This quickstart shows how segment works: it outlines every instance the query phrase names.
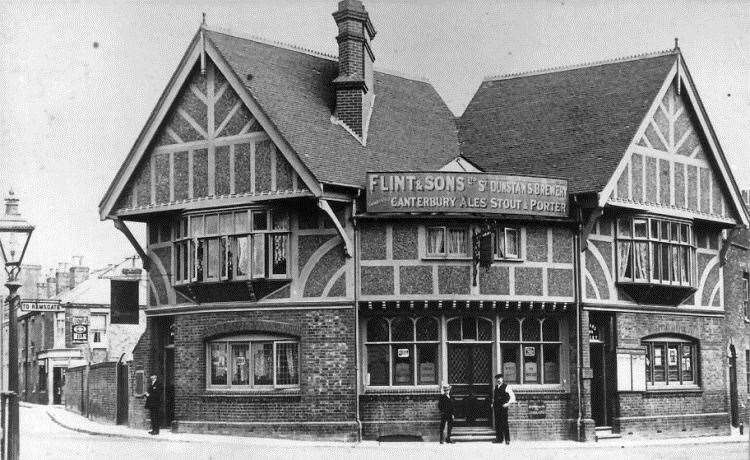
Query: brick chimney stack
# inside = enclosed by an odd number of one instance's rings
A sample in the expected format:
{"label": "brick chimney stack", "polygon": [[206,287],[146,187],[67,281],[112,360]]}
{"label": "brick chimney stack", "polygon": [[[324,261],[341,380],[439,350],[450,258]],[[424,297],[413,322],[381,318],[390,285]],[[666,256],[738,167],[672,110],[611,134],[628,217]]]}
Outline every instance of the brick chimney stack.
{"label": "brick chimney stack", "polygon": [[50,272],[46,279],[47,298],[52,298],[56,296],[57,292],[57,280],[54,272],[50,268]]}
{"label": "brick chimney stack", "polygon": [[66,291],[70,289],[70,275],[67,263],[61,262],[58,264],[58,268],[55,274],[56,282],[57,284],[56,293],[59,294]]}
{"label": "brick chimney stack", "polygon": [[338,34],[336,38],[339,46],[339,73],[334,82],[336,93],[335,117],[363,141],[365,140],[374,98],[374,87],[373,70],[374,56],[370,43],[375,36],[376,32],[361,1],[357,0],[343,0],[338,3],[338,10],[332,14],[338,27]]}
{"label": "brick chimney stack", "polygon": [[73,256],[73,265],[70,269],[70,289],[73,289],[84,281],[88,279],[90,270],[89,271],[89,267],[82,266],[83,256]]}

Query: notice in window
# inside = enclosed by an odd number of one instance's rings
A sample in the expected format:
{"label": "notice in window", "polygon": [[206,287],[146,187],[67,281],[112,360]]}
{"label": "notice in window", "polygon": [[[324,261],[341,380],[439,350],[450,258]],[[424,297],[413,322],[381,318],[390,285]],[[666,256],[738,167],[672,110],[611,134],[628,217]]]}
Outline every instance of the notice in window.
{"label": "notice in window", "polygon": [[435,368],[435,363],[420,363],[419,367],[420,375],[420,384],[433,384],[437,383]]}
{"label": "notice in window", "polygon": [[411,383],[411,372],[409,363],[396,363],[394,371],[394,384],[407,384]]}
{"label": "notice in window", "polygon": [[408,358],[409,356],[409,349],[407,348],[399,348],[397,351],[397,356],[400,358]]}
{"label": "notice in window", "polygon": [[505,381],[513,382],[517,382],[518,378],[516,370],[516,362],[503,362],[503,373]]}
{"label": "notice in window", "polygon": [[537,382],[537,362],[528,362],[524,364],[524,382]]}
{"label": "notice in window", "polygon": [[528,347],[524,347],[524,356],[527,357],[535,357],[536,353],[535,354],[536,348],[533,346],[526,346]]}
{"label": "notice in window", "polygon": [[671,348],[671,346],[668,350],[668,362],[670,366],[677,366],[677,360],[678,362],[677,353],[677,349],[675,348]]}

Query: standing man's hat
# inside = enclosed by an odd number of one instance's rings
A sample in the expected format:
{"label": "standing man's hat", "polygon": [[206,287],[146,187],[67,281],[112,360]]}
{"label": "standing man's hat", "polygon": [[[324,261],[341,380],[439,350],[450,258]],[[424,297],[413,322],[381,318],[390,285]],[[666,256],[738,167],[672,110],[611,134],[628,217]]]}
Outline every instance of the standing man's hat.
{"label": "standing man's hat", "polygon": [[452,389],[451,388],[451,386],[449,384],[445,383],[443,383],[441,387],[443,391],[448,390]]}

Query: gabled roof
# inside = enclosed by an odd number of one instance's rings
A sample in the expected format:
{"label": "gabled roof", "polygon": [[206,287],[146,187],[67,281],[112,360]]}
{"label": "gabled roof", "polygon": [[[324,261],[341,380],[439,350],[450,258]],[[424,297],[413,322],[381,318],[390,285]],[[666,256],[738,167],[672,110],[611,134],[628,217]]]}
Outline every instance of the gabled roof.
{"label": "gabled roof", "polygon": [[644,117],[677,59],[677,52],[662,53],[572,68],[507,76],[484,80],[458,122],[462,155],[483,170],[513,175],[550,176],[568,179],[570,193],[600,192],[611,178]]}
{"label": "gabled roof", "polygon": [[222,32],[206,29],[206,37],[217,49],[281,134],[320,182],[364,187],[366,171],[394,169],[394,165],[407,170],[436,170],[458,155],[457,131],[452,113],[432,86],[425,82],[375,71],[374,106],[370,121],[368,136],[364,146],[343,128],[331,121],[335,103],[335,92],[332,82],[338,73],[338,64],[334,58],[270,44],[257,40],[232,36]]}
{"label": "gabled roof", "polygon": [[[60,302],[61,306],[72,305],[77,305],[98,306],[101,308],[109,308],[111,301],[111,293],[110,289],[111,283],[111,279],[101,277],[98,271],[86,280],[82,282],[71,290],[61,293],[57,298]],[[139,305],[144,306],[146,303],[146,284],[144,280],[141,280],[139,286]]]}

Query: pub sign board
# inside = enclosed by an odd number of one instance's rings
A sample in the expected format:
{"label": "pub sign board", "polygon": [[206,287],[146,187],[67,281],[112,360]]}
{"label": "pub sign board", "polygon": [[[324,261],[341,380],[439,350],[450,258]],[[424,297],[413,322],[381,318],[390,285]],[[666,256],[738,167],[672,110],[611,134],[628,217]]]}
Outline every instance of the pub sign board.
{"label": "pub sign board", "polygon": [[524,176],[512,176],[487,173],[465,172],[372,172],[367,174],[367,213],[455,213],[539,216],[564,218],[568,217],[568,187],[567,180]]}
{"label": "pub sign board", "polygon": [[110,292],[111,296],[110,302],[111,317],[110,324],[139,324],[139,280],[111,280]]}
{"label": "pub sign board", "polygon": [[72,342],[88,342],[88,324],[72,324]]}

